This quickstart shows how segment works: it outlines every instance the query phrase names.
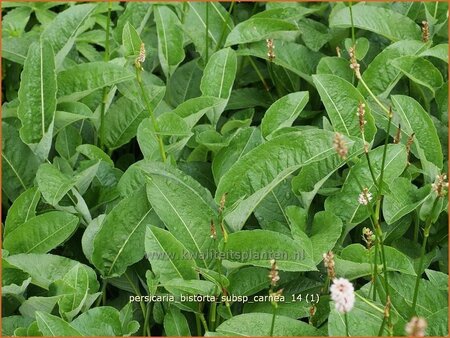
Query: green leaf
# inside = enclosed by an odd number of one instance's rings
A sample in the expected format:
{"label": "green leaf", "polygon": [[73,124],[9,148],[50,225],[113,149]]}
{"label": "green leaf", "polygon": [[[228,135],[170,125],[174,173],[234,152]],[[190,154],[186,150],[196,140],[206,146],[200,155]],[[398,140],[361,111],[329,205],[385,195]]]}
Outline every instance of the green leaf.
{"label": "green leaf", "polygon": [[259,128],[248,127],[238,130],[231,140],[227,147],[222,148],[214,157],[212,164],[212,169],[215,182],[218,183],[226,172],[243,156],[251,150],[262,143],[263,139]]}
{"label": "green leaf", "polygon": [[272,104],[266,112],[261,122],[261,130],[264,137],[266,138],[275,131],[285,127],[290,127],[306,105],[309,99],[309,92],[297,92],[295,93],[291,93],[281,98]]}
{"label": "green leaf", "polygon": [[82,141],[82,137],[77,129],[71,126],[67,126],[67,127],[60,131],[57,136],[55,144],[55,148],[59,155],[63,158],[69,161],[69,163],[73,163],[78,158],[76,151],[77,146],[81,145]]}
{"label": "green leaf", "polygon": [[343,226],[342,222],[337,216],[332,213],[328,211],[322,211],[315,214],[314,217],[310,235],[310,239],[312,243],[313,251],[313,260],[317,265],[323,258],[323,254],[333,249],[339,238],[340,238]]}
{"label": "green leaf", "polygon": [[6,196],[12,201],[13,201],[25,190],[31,186],[35,177],[40,162],[27,145],[23,143],[19,136],[19,132],[7,123],[2,122],[2,189]]}
{"label": "green leaf", "polygon": [[170,307],[164,318],[164,328],[166,336],[191,336],[189,326],[185,316],[181,312],[180,310],[175,307]]}
{"label": "green leaf", "polygon": [[40,40],[40,43],[36,42],[30,46],[21,76],[21,83],[18,95],[19,99],[18,116],[21,120],[22,126],[20,130],[20,137],[26,144],[39,143],[44,137],[48,133],[52,134],[53,122],[56,109],[56,87],[57,89],[54,57],[52,47],[48,42]]}
{"label": "green leaf", "polygon": [[[367,187],[372,196],[376,194],[375,184],[372,180],[367,161],[363,160],[353,166],[340,192],[328,197],[325,201],[325,210],[331,211],[339,217],[345,222],[352,224],[358,224],[369,217],[369,213],[366,206],[359,204],[358,197],[362,190]],[[400,176],[406,167],[407,163],[407,155],[404,145],[397,144],[388,145],[384,173],[384,182],[389,185],[396,177]],[[373,172],[377,182],[379,179],[382,159],[384,147],[379,147],[369,152]]]}
{"label": "green leaf", "polygon": [[136,28],[137,34],[141,34],[148,21],[150,17],[153,8],[153,4],[149,3],[145,3],[137,2],[135,3],[131,2],[126,5],[125,11],[119,15],[115,29],[113,31],[113,35],[116,41],[123,43],[122,36],[123,38],[123,31],[127,23]]}
{"label": "green leaf", "polygon": [[[357,39],[356,38],[355,49],[355,55],[357,60],[361,60],[364,58],[368,51],[370,46],[370,41],[366,38],[362,37]],[[349,50],[352,46],[353,44],[352,39],[348,38],[345,41],[345,46],[346,50]]]}
{"label": "green leaf", "polygon": [[39,168],[36,175],[36,181],[38,185],[40,191],[45,200],[50,204],[54,206],[58,205],[61,200],[70,190],[74,185],[75,181],[63,173],[53,165],[48,163],[43,163]]}
{"label": "green leaf", "polygon": [[61,336],[81,336],[82,334],[62,319],[56,316],[46,313],[38,311],[36,314],[37,325],[44,336],[52,336],[56,337]]}
{"label": "green leaf", "polygon": [[313,80],[323,102],[335,130],[349,136],[357,137],[361,138],[361,133],[359,124],[359,120],[357,116],[358,106],[362,102],[366,107],[365,119],[367,122],[364,127],[365,131],[365,139],[369,142],[371,142],[376,132],[375,122],[371,114],[366,102],[363,97],[353,85],[345,80],[334,75],[313,75]]}
{"label": "green leaf", "polygon": [[[352,7],[353,21],[354,27],[361,29],[370,31],[381,35],[393,41],[404,40],[421,40],[421,31],[418,25],[412,20],[407,17],[400,14],[389,9],[363,4],[358,4]],[[352,21],[349,7],[344,8],[339,10],[330,17],[329,23],[330,27],[341,28],[347,28],[352,26]]]}
{"label": "green leaf", "polygon": [[136,135],[138,127],[142,120],[149,114],[141,105],[124,97],[120,97],[110,108],[103,123],[105,124],[104,131],[104,143],[111,149],[117,148],[127,143]]}
{"label": "green leaf", "polygon": [[267,269],[256,267],[244,267],[231,273],[228,277],[230,284],[228,290],[231,294],[239,296],[249,296],[257,293],[267,288],[269,284]]}
{"label": "green leaf", "polygon": [[390,192],[386,194],[383,200],[383,216],[387,224],[392,224],[399,220],[404,216],[410,213],[423,203],[430,193],[430,186],[419,189],[411,183],[409,179],[402,177],[400,177],[395,179],[390,187]]}
{"label": "green leaf", "polygon": [[63,102],[76,101],[86,96],[99,89],[123,82],[134,78],[135,75],[122,66],[114,63],[100,62],[91,62],[89,63],[83,63],[62,71],[58,73],[57,79],[58,83],[58,102]]}
{"label": "green leaf", "polygon": [[86,21],[92,14],[96,6],[95,4],[80,4],[82,5],[71,6],[66,10],[57,15],[53,21],[46,27],[42,34],[41,38],[51,44],[55,53],[55,60],[58,69],[61,66],[66,56],[72,48],[78,35],[85,29],[84,25]]}
{"label": "green leaf", "polygon": [[424,51],[419,55],[422,56],[431,56],[440,59],[448,64],[449,57],[448,56],[448,48],[449,48],[448,44],[440,44]]}
{"label": "green leaf", "polygon": [[[396,58],[409,55],[417,55],[424,51],[427,47],[427,44],[419,41],[407,40],[395,42],[387,47],[377,55],[369,65],[362,75],[363,79],[374,94],[378,96],[387,97],[391,91],[395,86],[401,77],[401,71],[398,69],[390,65],[390,61]],[[364,96],[368,96],[367,90],[359,83],[358,88]]]}
{"label": "green leaf", "polygon": [[12,336],[14,335],[14,331],[18,328],[22,328],[27,327],[33,322],[33,319],[29,317],[16,315],[12,316],[3,317],[2,320],[2,335],[5,336]]}
{"label": "green leaf", "polygon": [[97,147],[93,145],[89,144],[82,144],[77,147],[76,150],[78,152],[91,160],[100,160],[105,162],[111,165],[114,165],[114,163],[111,159],[104,151]]}
{"label": "green leaf", "polygon": [[[59,279],[62,279],[67,272],[75,266],[80,263],[65,257],[48,254],[37,254],[32,253],[28,254],[22,254],[14,255],[4,258],[6,262],[30,275],[32,279],[32,284],[36,285],[44,289],[49,289],[50,284]],[[88,271],[91,280],[96,279],[96,274],[92,268],[85,266]]]}
{"label": "green leaf", "polygon": [[167,79],[173,74],[175,70],[185,57],[183,45],[183,38],[184,38],[180,23],[176,14],[167,6],[156,5],[154,9],[155,20],[157,29],[158,39],[158,54],[161,66]]}
{"label": "green leaf", "polygon": [[176,279],[171,279],[163,283],[161,285],[171,293],[176,295],[180,294],[205,295],[211,295],[215,294],[216,288],[215,284],[209,281],[203,280],[186,280],[179,278],[174,278]]}
{"label": "green leaf", "polygon": [[123,46],[125,51],[124,54],[127,57],[137,57],[140,53],[141,45],[142,41],[138,33],[134,27],[128,22],[127,22],[123,28],[122,39]]}
{"label": "green leaf", "polygon": [[78,217],[65,212],[57,211],[53,211],[32,218],[8,234],[3,243],[4,248],[12,254],[23,253],[45,253],[53,249],[62,243],[73,234],[79,222]]}
{"label": "green leaf", "polygon": [[265,230],[253,230],[249,231],[240,231],[230,234],[222,252],[227,260],[260,267],[271,268],[270,260],[275,258],[280,270],[287,271],[315,271],[316,267],[311,257],[312,252],[306,252],[302,244],[285,235],[276,232]]}
{"label": "green leaf", "polygon": [[429,61],[421,57],[415,56],[405,56],[392,60],[391,64],[395,67],[402,71],[405,75],[413,81],[428,88],[434,93],[436,89],[440,88],[443,83],[443,79],[441,74],[439,70]]}
{"label": "green leaf", "polygon": [[21,194],[14,202],[11,206],[9,210],[6,218],[4,230],[3,235],[5,237],[10,233],[35,216],[36,207],[39,202],[41,197],[40,193],[37,188],[30,188]]}
{"label": "green leaf", "polygon": [[125,334],[122,330],[119,311],[112,307],[105,306],[93,308],[82,314],[70,323],[79,332],[78,336],[82,335],[87,336],[121,336]]}
{"label": "green leaf", "polygon": [[139,162],[137,168],[142,170],[140,176],[138,175],[132,184],[142,185],[145,181],[147,184],[147,196],[156,213],[176,239],[183,243],[185,247],[193,256],[197,264],[202,267],[208,267],[209,262],[214,258],[207,253],[216,246],[215,241],[210,238],[210,226],[211,220],[215,220],[217,213],[210,193],[196,181],[192,178],[179,170],[167,165],[156,162]]}
{"label": "green leaf", "polygon": [[[357,297],[356,297],[354,309],[347,314],[349,335],[356,336],[377,336],[381,326],[383,318],[383,305],[378,303],[373,304],[373,301],[368,301],[372,304],[368,305]],[[331,301],[330,306],[331,311],[328,320],[328,334],[331,336],[346,336],[346,328],[344,315],[336,310],[333,303]],[[387,335],[388,333],[386,326],[383,333]],[[380,310],[376,311],[371,305],[375,306]],[[364,326],[360,324],[364,322]]]}
{"label": "green leaf", "polygon": [[242,44],[260,41],[273,36],[275,33],[287,31],[294,31],[298,29],[297,25],[288,21],[274,18],[269,18],[253,17],[239,24],[229,33],[224,46],[229,46],[237,44]]}
{"label": "green leaf", "polygon": [[195,271],[196,264],[193,258],[190,258],[189,252],[180,241],[175,238],[171,232],[152,226],[147,228],[145,238],[145,249],[147,258],[152,266],[152,270],[158,277],[162,283],[177,278],[188,279],[197,279],[198,275]]}
{"label": "green leaf", "polygon": [[317,71],[316,69],[317,74],[326,74],[335,75],[351,83],[352,81],[353,75],[352,71],[349,67],[349,63],[346,59],[339,57],[330,57],[326,56],[321,58],[317,66]]}
{"label": "green leaf", "polygon": [[[275,64],[285,68],[300,76],[308,82],[312,84],[311,74],[315,73],[316,67],[322,55],[321,53],[311,51],[303,45],[287,41],[279,41],[276,45],[276,56],[273,62]],[[241,48],[237,51],[237,55],[249,55],[268,60],[266,41],[249,44],[247,48]]]}
{"label": "green leaf", "polygon": [[[230,97],[237,70],[237,60],[236,53],[230,48],[225,48],[213,54],[206,65],[200,86],[201,91],[204,96],[210,96],[220,98],[224,100],[224,108]],[[221,110],[208,114],[208,118],[212,121],[215,126],[222,112]]]}
{"label": "green leaf", "polygon": [[[236,316],[226,321],[217,327],[217,333],[230,336],[265,336],[270,335],[272,319],[272,314],[262,313],[249,313]],[[276,315],[273,336],[315,336],[320,335],[319,331],[313,326],[301,321],[287,317]]]}
{"label": "green leaf", "polygon": [[194,59],[179,66],[174,72],[167,82],[167,99],[168,103],[175,107],[183,104],[194,98],[201,99],[200,83],[203,72],[198,63],[198,59]]}
{"label": "green leaf", "polygon": [[106,217],[96,235],[94,242],[94,247],[91,260],[104,277],[111,277],[120,276],[126,271],[127,267],[141,260],[144,255],[144,243],[143,239],[147,223],[147,218],[152,210],[145,196],[143,189],[139,189],[134,194],[118,203]]}
{"label": "green leaf", "polygon": [[[208,50],[208,55],[212,55],[217,50],[223,46],[224,39],[233,28],[234,24],[232,18],[228,14],[224,7],[219,2],[212,2],[207,5],[205,2],[187,2],[188,9],[185,15],[183,25],[184,30],[189,37],[191,39],[200,55],[204,58],[206,57],[206,47]],[[206,11],[208,7],[208,25],[206,25]],[[207,38],[209,41],[208,48],[205,43]]]}
{"label": "green leaf", "polygon": [[443,164],[443,156],[439,138],[434,124],[429,115],[416,100],[410,97],[402,95],[392,95],[392,101],[400,118],[402,129],[409,135],[415,132],[414,143],[422,163],[428,161],[434,164],[439,168],[442,168]]}
{"label": "green leaf", "polygon": [[[226,207],[230,208],[237,202],[242,199],[234,210],[226,210],[226,220],[233,230],[240,229],[252,211],[264,197],[286,178],[301,167],[313,162],[323,160],[329,156],[334,155],[335,151],[332,145],[334,134],[323,130],[307,130],[300,132],[293,132],[279,136],[255,148],[237,161],[221,179],[217,188],[215,198],[218,203],[224,193],[228,193]],[[240,181],[236,182],[236,177],[241,177]]]}

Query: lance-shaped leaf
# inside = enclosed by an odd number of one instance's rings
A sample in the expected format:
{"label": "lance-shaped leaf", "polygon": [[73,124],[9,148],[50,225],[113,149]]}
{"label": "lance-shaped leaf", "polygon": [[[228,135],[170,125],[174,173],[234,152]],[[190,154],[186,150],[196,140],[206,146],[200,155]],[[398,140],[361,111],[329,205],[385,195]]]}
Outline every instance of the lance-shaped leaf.
{"label": "lance-shaped leaf", "polygon": [[177,67],[183,60],[185,56],[183,45],[183,30],[181,29],[181,25],[177,16],[168,6],[163,6],[159,5],[154,7],[154,12],[158,38],[158,54],[161,65],[166,78],[169,78],[173,73]]}
{"label": "lance-shaped leaf", "polygon": [[[132,138],[136,136],[139,125],[149,114],[148,110],[139,102],[133,101],[125,97],[120,97],[115,103],[110,106],[108,113],[105,118],[104,139],[105,144],[111,149],[115,149],[129,142]],[[149,102],[151,109],[154,109],[161,101],[164,95],[165,87],[155,86],[149,86],[147,89],[147,94],[149,98]]]}
{"label": "lance-shaped leaf", "polygon": [[194,259],[189,257],[189,252],[180,241],[175,238],[171,232],[157,227],[152,226],[147,228],[145,238],[145,249],[147,258],[152,266],[152,270],[159,278],[162,283],[177,278],[189,280],[192,279],[198,279],[198,275],[195,270],[196,266]]}
{"label": "lance-shaped leaf", "polygon": [[211,221],[216,219],[217,215],[212,198],[209,192],[196,181],[192,178],[184,173],[170,166],[161,164],[157,162],[141,162],[141,167],[146,178],[147,186],[147,195],[150,202],[159,217],[176,239],[183,243],[187,250],[192,253],[193,257],[198,265],[202,267],[208,267],[209,262],[214,258],[208,255],[208,251],[214,248],[216,245],[214,240],[210,238],[211,230]]}
{"label": "lance-shaped leaf", "polygon": [[[367,161],[361,161],[353,166],[340,192],[327,198],[325,202],[325,210],[329,210],[338,216],[345,222],[352,224],[358,224],[363,221],[369,216],[369,212],[366,206],[359,203],[358,198],[363,189],[367,188],[372,195],[376,195],[376,188],[370,173]],[[383,179],[385,184],[391,183],[396,177],[400,176],[406,167],[407,163],[407,156],[405,146],[401,144],[390,144],[387,149],[385,167]],[[382,159],[384,147],[379,147],[369,152],[373,173],[378,183],[380,176]]]}
{"label": "lance-shaped leaf", "polygon": [[[28,254],[20,254],[14,255],[4,258],[6,262],[28,274],[32,279],[31,283],[44,289],[48,290],[50,285],[57,280],[62,279],[66,273],[75,266],[80,263],[65,257],[48,254],[36,254],[30,253]],[[97,276],[94,270],[88,266],[84,266],[88,272],[90,280],[96,280]]]}
{"label": "lance-shaped leaf", "polygon": [[63,102],[76,101],[99,89],[123,82],[134,78],[135,76],[132,72],[117,64],[104,62],[100,62],[83,63],[62,71],[58,73],[57,82],[58,80],[58,102]]}
{"label": "lance-shaped leaf", "polygon": [[92,258],[92,262],[105,277],[111,277],[120,276],[126,271],[127,267],[139,261],[144,255],[144,243],[143,239],[148,222],[147,218],[152,210],[146,197],[143,189],[139,189],[129,197],[124,199],[115,206],[102,223],[95,237]]}
{"label": "lance-shaped leaf", "polygon": [[[321,53],[311,51],[303,45],[287,41],[277,41],[279,42],[275,42],[276,50],[276,56],[272,62],[293,72],[312,84],[311,74],[315,73],[316,67],[322,55]],[[237,51],[237,55],[249,55],[268,60],[266,41],[263,42],[258,42],[250,44],[246,47],[242,48]]]}
{"label": "lance-shaped leaf", "polygon": [[8,234],[3,243],[4,248],[12,254],[25,253],[45,253],[53,249],[62,243],[73,234],[79,222],[78,217],[68,213],[59,211],[53,211],[32,218]]}
{"label": "lance-shaped leaf", "polygon": [[383,36],[393,41],[404,40],[421,40],[421,31],[419,26],[412,20],[406,16],[392,10],[384,8],[361,4],[359,4],[352,7],[353,21],[351,17],[350,10],[347,6],[330,16],[330,27],[343,28],[351,27],[353,22],[354,27],[374,32]]}
{"label": "lance-shaped leaf", "polygon": [[448,44],[439,44],[421,53],[420,56],[431,56],[440,59],[448,64],[449,60],[448,52],[449,46]]}
{"label": "lance-shaped leaf", "polygon": [[76,38],[81,32],[85,22],[93,12],[96,6],[95,4],[82,4],[80,5],[72,6],[57,15],[53,21],[46,27],[42,34],[41,38],[51,44],[56,55],[55,56],[57,67],[61,65],[64,59],[74,45]]}
{"label": "lance-shaped leaf", "polygon": [[[334,134],[328,131],[312,129],[299,132],[292,132],[277,137],[255,148],[237,161],[222,178],[217,189],[215,198],[218,203],[224,193],[228,193],[226,205],[228,209],[226,219],[229,225],[235,230],[240,229],[255,208],[261,201],[266,196],[280,183],[301,167],[314,162],[323,160],[336,153],[333,144]],[[354,142],[349,142],[349,148]],[[240,180],[236,181],[237,176]]]}
{"label": "lance-shaped leaf", "polygon": [[[221,48],[228,33],[232,30],[234,25],[231,17],[219,2],[211,2],[207,4],[206,2],[187,2],[188,8],[184,18],[183,25],[184,30],[189,37],[191,39],[200,55],[204,58],[206,57],[206,50],[208,47],[208,55],[212,55],[217,48]],[[207,46],[205,43],[207,38],[209,42]],[[207,16],[207,10],[208,12],[208,20],[206,20]]]}
{"label": "lance-shaped leaf", "polygon": [[139,35],[143,30],[149,19],[152,12],[153,7],[153,3],[137,2],[131,2],[127,4],[125,10],[118,18],[116,26],[112,33],[116,41],[123,44],[123,31],[128,22],[134,28]]}
{"label": "lance-shaped leaf", "polygon": [[443,156],[440,141],[434,124],[430,116],[417,101],[410,97],[402,95],[392,95],[392,101],[400,118],[402,129],[409,135],[414,134],[414,142],[418,155],[422,162],[427,161],[431,162],[441,169],[443,165]]}
{"label": "lance-shaped leaf", "polygon": [[18,95],[19,99],[18,116],[21,120],[22,126],[20,130],[20,136],[25,143],[32,144],[39,143],[49,131],[54,119],[56,108],[56,78],[54,56],[52,48],[48,42],[42,40],[31,45],[28,51],[27,57],[21,77],[21,83]]}
{"label": "lance-shaped leaf", "polygon": [[261,122],[261,130],[264,137],[267,138],[272,133],[279,129],[286,127],[290,127],[306,105],[309,99],[309,92],[298,92],[294,93],[291,93],[281,98],[272,104],[266,112]]}
{"label": "lance-shaped leaf", "polygon": [[133,27],[128,21],[123,29],[122,38],[122,39],[124,51],[124,55],[127,57],[136,57],[140,54],[141,46],[142,41],[138,33],[134,27]]}
{"label": "lance-shaped leaf", "polygon": [[274,18],[253,17],[238,24],[229,34],[225,43],[225,46],[229,46],[237,44],[242,44],[260,41],[273,36],[275,34],[280,32],[293,31],[298,30],[298,26],[290,21]]}
{"label": "lance-shaped leaf", "polygon": [[312,259],[311,247],[280,233],[266,230],[253,230],[249,231],[240,231],[230,234],[226,243],[223,244],[222,253],[227,261],[237,262],[243,265],[250,265],[267,268],[271,267],[271,259],[276,259],[279,269],[285,271],[315,271],[316,267]]}
{"label": "lance-shaped leaf", "polygon": [[39,164],[39,160],[33,153],[27,145],[23,143],[19,136],[19,132],[15,128],[4,122],[2,122],[2,189],[7,197],[13,201],[25,190],[31,186],[35,177]]}
{"label": "lance-shaped leaf", "polygon": [[8,211],[5,223],[4,231],[3,235],[5,237],[11,232],[33,217],[35,216],[36,207],[41,197],[39,190],[35,187],[34,187],[27,190],[18,197],[14,202]]}
{"label": "lance-shaped leaf", "polygon": [[40,191],[45,200],[50,204],[54,206],[58,205],[59,201],[66,195],[75,184],[75,180],[61,172],[57,167],[53,165],[48,163],[43,163],[39,168],[36,175],[36,181],[38,185]]}
{"label": "lance-shaped leaf", "polygon": [[206,65],[200,86],[201,91],[204,96],[210,96],[220,98],[224,100],[222,109],[208,114],[208,118],[213,122],[214,126],[217,122],[230,97],[236,74],[237,68],[237,60],[236,53],[230,48],[225,48],[213,54]]}
{"label": "lance-shaped leaf", "polygon": [[428,88],[434,93],[436,89],[440,88],[443,83],[443,79],[441,74],[439,70],[429,61],[421,57],[415,56],[405,56],[392,60],[391,64],[395,67],[402,71],[405,75],[413,81]]}
{"label": "lance-shaped leaf", "polygon": [[41,333],[46,336],[60,337],[61,336],[81,336],[82,334],[61,318],[44,312],[39,311],[35,313],[38,327]]}
{"label": "lance-shaped leaf", "polygon": [[170,307],[169,310],[164,317],[164,329],[167,336],[191,336],[189,326],[186,318],[177,307]]}
{"label": "lance-shaped leaf", "polygon": [[365,106],[365,120],[368,122],[364,125],[365,137],[366,141],[371,142],[376,132],[375,121],[366,102],[363,97],[353,85],[340,77],[333,75],[324,74],[313,76],[313,80],[324,104],[333,126],[336,131],[348,136],[361,138],[361,133],[358,115],[357,117],[358,105],[362,102]]}
{"label": "lance-shaped leaf", "polygon": [[[107,306],[93,308],[80,315],[69,324],[82,334],[78,335],[91,336],[126,336],[131,334],[123,331],[120,318],[120,312],[115,308]],[[136,323],[133,321],[130,327],[134,327]]]}
{"label": "lance-shaped leaf", "polygon": [[[362,75],[363,79],[374,94],[378,96],[387,97],[401,77],[401,71],[389,64],[391,61],[396,58],[409,55],[418,55],[426,49],[428,45],[420,41],[408,40],[403,40],[392,44],[387,47],[376,56],[369,65]],[[368,94],[363,85],[359,84],[358,88],[363,95],[367,97]]]}

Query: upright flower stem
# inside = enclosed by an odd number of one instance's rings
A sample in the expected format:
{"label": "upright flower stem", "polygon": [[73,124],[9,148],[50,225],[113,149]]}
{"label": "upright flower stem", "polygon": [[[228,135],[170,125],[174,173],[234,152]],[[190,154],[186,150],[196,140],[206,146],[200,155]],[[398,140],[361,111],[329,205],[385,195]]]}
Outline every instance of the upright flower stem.
{"label": "upright flower stem", "polygon": [[206,16],[205,22],[206,20],[205,29],[205,64],[209,63],[208,62],[209,56],[209,3],[207,0],[205,9],[206,11],[205,18]]}
{"label": "upright flower stem", "polygon": [[[111,1],[109,1],[105,33],[105,43],[104,62],[108,62],[110,58],[110,36],[111,14]],[[100,147],[103,148],[104,130],[104,119],[106,107],[107,92],[107,88],[105,86],[102,91],[102,100],[101,105],[100,120],[99,131]]]}
{"label": "upright flower stem", "polygon": [[268,335],[273,336],[275,324],[276,317],[277,307],[276,305],[272,304],[273,311],[272,316],[272,321],[271,323],[270,334]]}
{"label": "upright flower stem", "polygon": [[150,101],[145,90],[142,79],[141,74],[142,70],[137,67],[136,68],[136,79],[139,85],[143,99],[144,99],[145,105],[153,125],[154,131],[155,131],[159,146],[160,154],[163,162],[166,162],[166,154],[163,141],[161,135],[158,134],[160,130],[156,119],[154,115],[153,110],[151,106]]}
{"label": "upright flower stem", "polygon": [[348,314],[346,313],[344,313],[345,326],[346,332],[346,336],[349,337],[349,329],[348,318]]}
{"label": "upright flower stem", "polygon": [[424,231],[424,236],[421,248],[419,266],[415,283],[413,298],[411,309],[411,316],[416,314],[416,307],[418,296],[420,284],[421,276],[423,272],[423,268],[427,242],[429,235],[430,229],[432,225],[432,216],[435,211],[436,207],[438,204],[439,197],[436,198],[433,204],[432,210],[430,214],[426,220]]}
{"label": "upright flower stem", "polygon": [[355,30],[353,16],[352,6],[352,2],[350,0],[349,4],[349,8],[351,24],[352,41],[352,45],[355,46],[356,42],[355,35]]}
{"label": "upright flower stem", "polygon": [[[227,22],[225,19],[223,22],[221,34],[215,49],[215,51],[217,51],[221,48],[223,40],[224,39],[227,26]],[[236,1],[232,0],[228,12],[228,18],[231,19],[231,17],[235,2]]]}

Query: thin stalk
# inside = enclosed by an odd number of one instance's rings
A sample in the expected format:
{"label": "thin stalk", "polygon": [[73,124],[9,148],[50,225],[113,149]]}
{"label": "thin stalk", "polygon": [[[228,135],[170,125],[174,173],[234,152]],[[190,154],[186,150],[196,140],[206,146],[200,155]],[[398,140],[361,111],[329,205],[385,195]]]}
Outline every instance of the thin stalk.
{"label": "thin stalk", "polygon": [[102,302],[103,302],[103,306],[105,304],[106,294],[107,280],[103,278],[101,292],[101,296],[97,298],[96,307],[99,307]]}
{"label": "thin stalk", "polygon": [[382,324],[381,324],[378,334],[378,336],[382,336],[383,334],[384,329],[386,324],[386,318],[387,317],[383,316]]}
{"label": "thin stalk", "polygon": [[203,313],[200,313],[199,316],[201,322],[206,333],[207,332],[209,331],[207,322],[206,321]]}
{"label": "thin stalk", "polygon": [[348,315],[345,311],[344,316],[346,331],[346,336],[349,337],[349,330],[348,319]]}
{"label": "thin stalk", "polygon": [[207,0],[206,5],[206,13],[205,36],[205,64],[209,63],[208,62],[209,56],[209,3]]}
{"label": "thin stalk", "polygon": [[197,335],[198,337],[202,336],[201,325],[200,318],[198,314],[195,315],[196,319]]}
{"label": "thin stalk", "polygon": [[416,210],[414,217],[414,231],[413,238],[414,242],[416,242],[418,241],[419,227],[420,224],[419,223],[420,219],[419,218],[418,212]]}
{"label": "thin stalk", "polygon": [[150,303],[148,303],[146,309],[146,315],[144,319],[143,335],[145,336],[149,336],[151,335],[150,330],[149,324],[150,318]]}
{"label": "thin stalk", "polygon": [[145,90],[142,79],[141,74],[141,70],[136,67],[136,78],[138,83],[141,90],[142,96],[144,100],[145,104],[154,128],[158,141],[161,158],[162,158],[163,162],[166,162],[166,155],[164,147],[164,144],[161,135],[158,134],[160,130],[153,112],[153,110],[151,107],[150,101]]}
{"label": "thin stalk", "polygon": [[275,324],[276,316],[277,306],[273,304],[272,303],[273,311],[272,320],[271,325],[270,332],[269,336],[273,336]]}
{"label": "thin stalk", "polygon": [[352,2],[350,0],[349,4],[349,8],[351,24],[352,41],[352,45],[355,46],[356,42],[355,35],[355,30],[353,16],[352,6]]}
{"label": "thin stalk", "polygon": [[362,78],[359,79],[359,80],[362,84],[369,94],[380,107],[383,111],[387,113],[388,117],[390,115],[390,111],[384,106],[370,89]]}
{"label": "thin stalk", "polygon": [[[104,62],[108,62],[110,58],[110,35],[111,13],[111,1],[109,1],[105,33],[105,45]],[[107,89],[105,86],[102,91],[102,97],[100,117],[99,135],[100,143],[100,147],[103,148],[104,130],[104,119],[106,107]]]}
{"label": "thin stalk", "polygon": [[419,267],[416,278],[412,304],[411,309],[411,313],[412,315],[416,314],[416,309],[415,311],[419,291],[421,276],[423,272],[423,268],[425,255],[426,251],[426,246],[429,235],[429,232],[432,225],[432,216],[438,203],[439,197],[436,198],[433,204],[432,210],[426,221],[424,232],[424,236],[421,248],[421,252],[420,256]]}
{"label": "thin stalk", "polygon": [[[220,37],[216,46],[215,51],[218,51],[221,47],[223,40],[224,39],[227,26],[227,24],[226,20],[224,20]],[[233,10],[235,2],[236,1],[232,0],[228,12],[228,18],[231,18],[231,14]]]}
{"label": "thin stalk", "polygon": [[381,313],[384,313],[383,309],[382,309],[378,307],[374,304],[372,303],[368,300],[357,293],[355,291],[355,294],[357,297],[368,305],[375,309],[376,310]]}
{"label": "thin stalk", "polygon": [[[126,272],[125,271],[124,275],[136,295],[141,296],[142,296],[140,291],[132,281]],[[145,318],[147,314],[146,308],[143,302],[141,301],[139,302],[144,319]]]}
{"label": "thin stalk", "polygon": [[267,91],[273,101],[273,97],[271,93],[270,94],[270,89],[267,83],[262,75],[262,74],[253,60],[251,56],[249,56],[248,59],[250,62],[252,66],[257,74],[265,89]]}
{"label": "thin stalk", "polygon": [[378,272],[378,257],[379,251],[378,253],[379,247],[378,239],[375,246],[374,268],[372,285],[374,289],[373,290],[373,298],[372,298],[375,302],[376,298],[376,280]]}

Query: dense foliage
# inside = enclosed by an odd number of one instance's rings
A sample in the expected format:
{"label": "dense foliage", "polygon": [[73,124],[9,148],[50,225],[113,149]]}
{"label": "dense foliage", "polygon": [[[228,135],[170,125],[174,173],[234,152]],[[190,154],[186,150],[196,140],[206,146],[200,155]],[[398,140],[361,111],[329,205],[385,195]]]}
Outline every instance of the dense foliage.
{"label": "dense foliage", "polygon": [[448,243],[446,180],[448,137],[448,3],[252,3],[240,2],[128,3],[2,2],[2,205],[3,209],[2,292],[2,335],[30,336],[155,335],[402,335],[424,331],[429,335],[447,335]]}

